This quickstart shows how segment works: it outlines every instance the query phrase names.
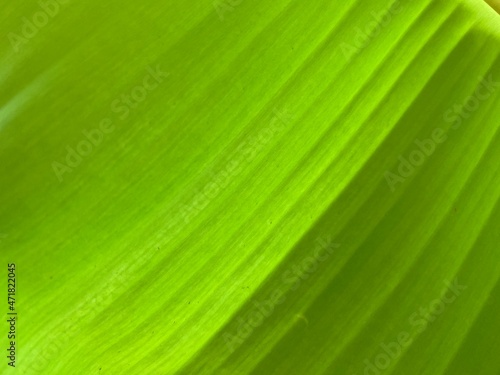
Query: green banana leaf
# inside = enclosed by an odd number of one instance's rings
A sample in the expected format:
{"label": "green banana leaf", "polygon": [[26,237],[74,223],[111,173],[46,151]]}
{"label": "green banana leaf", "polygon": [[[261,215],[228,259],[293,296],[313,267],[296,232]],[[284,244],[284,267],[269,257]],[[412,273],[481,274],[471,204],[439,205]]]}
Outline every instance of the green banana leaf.
{"label": "green banana leaf", "polygon": [[267,1],[233,0],[182,1],[99,1],[42,0],[4,2],[1,13],[0,80],[0,266],[2,273],[1,374],[52,375],[185,374],[500,375],[500,16],[485,2],[477,0]]}

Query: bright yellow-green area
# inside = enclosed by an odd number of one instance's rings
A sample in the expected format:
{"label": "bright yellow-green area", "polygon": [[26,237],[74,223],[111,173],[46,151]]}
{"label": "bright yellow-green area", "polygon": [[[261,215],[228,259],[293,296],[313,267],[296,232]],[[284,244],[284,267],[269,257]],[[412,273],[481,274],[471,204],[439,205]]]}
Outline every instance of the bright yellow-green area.
{"label": "bright yellow-green area", "polygon": [[[101,375],[141,374],[366,375],[370,374],[493,375],[500,374],[500,227],[500,15],[480,0],[264,1],[79,1],[43,0],[5,4],[0,17],[0,256],[1,302],[0,349],[9,355],[9,307],[17,311],[15,369],[5,354],[0,362],[0,374]],[[16,263],[16,303],[8,305],[8,266]]]}

